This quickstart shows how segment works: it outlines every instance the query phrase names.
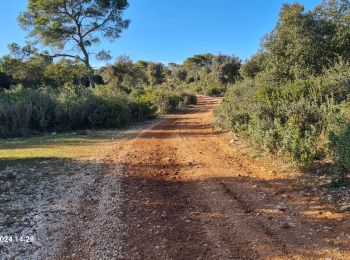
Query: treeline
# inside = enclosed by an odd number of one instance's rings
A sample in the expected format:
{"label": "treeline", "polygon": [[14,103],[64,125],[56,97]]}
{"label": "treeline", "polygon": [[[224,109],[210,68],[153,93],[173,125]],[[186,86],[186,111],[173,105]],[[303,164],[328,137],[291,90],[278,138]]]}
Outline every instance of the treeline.
{"label": "treeline", "polygon": [[312,11],[305,11],[303,6],[299,4],[284,4],[281,10],[278,21],[273,31],[262,40],[259,52],[242,65],[241,72],[243,79],[230,87],[224,101],[221,106],[216,112],[218,122],[225,127],[233,130],[269,151],[287,158],[306,163],[331,160],[336,162],[338,172],[342,177],[350,168],[350,98],[350,2],[343,0],[328,0],[323,2]]}
{"label": "treeline", "polygon": [[[196,102],[195,91],[212,95],[220,95],[228,84],[234,82],[239,76],[240,60],[234,56],[205,54],[194,56],[185,60],[184,64],[177,64],[173,63],[166,65],[161,63],[142,61],[132,62],[128,56],[120,56],[114,64],[92,71],[80,61],[69,59],[62,59],[56,62],[49,56],[44,53],[39,53],[37,49],[32,46],[21,47],[16,44],[10,44],[10,55],[3,56],[0,60],[0,137],[22,136],[51,131],[63,131],[92,128],[120,127],[138,121],[149,119]],[[95,83],[91,87],[91,80]]]}

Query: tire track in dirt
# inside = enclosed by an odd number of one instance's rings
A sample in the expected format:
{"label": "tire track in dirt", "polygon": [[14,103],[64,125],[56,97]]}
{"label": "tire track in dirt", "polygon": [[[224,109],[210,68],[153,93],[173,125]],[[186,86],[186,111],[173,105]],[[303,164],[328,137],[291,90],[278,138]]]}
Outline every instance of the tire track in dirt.
{"label": "tire track in dirt", "polygon": [[[269,161],[259,162],[249,158],[236,147],[231,147],[223,135],[212,128],[212,111],[220,103],[219,99],[199,96],[197,105],[185,112],[167,116],[167,119],[142,132],[134,140],[125,142],[125,148],[122,157],[117,150],[111,152],[105,168],[107,178],[102,175],[100,184],[96,186],[96,190],[105,189],[105,193],[87,193],[87,197],[97,201],[103,200],[112,202],[98,211],[100,215],[106,211],[103,223],[97,223],[101,218],[91,218],[87,230],[95,225],[94,230],[103,232],[103,236],[91,237],[96,239],[107,238],[102,248],[95,245],[82,245],[89,248],[86,255],[76,255],[76,259],[95,259],[94,249],[101,250],[102,259],[205,259],[318,259],[322,258],[343,259],[350,259],[350,238],[349,214],[335,212],[326,204],[317,201],[316,197],[306,197],[300,192],[304,189],[296,177],[287,176]],[[329,212],[328,217],[311,216],[304,213],[308,211],[316,212],[321,210]],[[97,206],[86,204],[82,207],[92,217]],[[116,196],[112,190],[116,185],[120,191]],[[70,247],[78,246],[75,241]],[[110,211],[108,205],[115,210]]]}
{"label": "tire track in dirt", "polygon": [[[132,193],[134,189],[138,190],[138,199],[148,198],[148,210],[139,203],[132,213],[128,210],[129,206],[124,206],[125,216],[134,216],[123,220],[132,227],[134,219],[140,226],[127,230],[124,240],[128,244],[125,257],[144,259],[235,259],[239,258],[248,259],[262,258],[266,259],[315,258],[330,256],[340,260],[350,253],[345,243],[342,247],[329,245],[325,238],[330,235],[323,231],[308,233],[310,229],[314,230],[327,222],[309,218],[288,202],[288,193],[295,195],[293,180],[287,178],[283,179],[283,175],[275,179],[266,179],[265,171],[278,174],[273,167],[262,168],[257,163],[251,162],[243,155],[235,153],[229,146],[227,141],[211,127],[213,109],[220,100],[201,96],[198,105],[186,113],[170,116],[168,120],[153,128],[134,144],[138,161],[148,161],[152,159],[152,164],[147,167],[142,164],[137,167],[131,162],[127,170],[129,175],[123,185],[126,194]],[[155,227],[162,231],[152,236],[147,230]],[[169,201],[167,205],[150,206],[156,201]],[[155,155],[151,159],[144,156],[149,153]],[[147,183],[141,187],[136,184],[141,181]],[[163,162],[172,157],[170,165]],[[165,165],[167,169],[166,175],[161,170]],[[137,179],[130,182],[130,175]],[[149,212],[157,214],[149,218]],[[306,203],[300,199],[299,203]],[[280,194],[287,195],[281,198]]]}

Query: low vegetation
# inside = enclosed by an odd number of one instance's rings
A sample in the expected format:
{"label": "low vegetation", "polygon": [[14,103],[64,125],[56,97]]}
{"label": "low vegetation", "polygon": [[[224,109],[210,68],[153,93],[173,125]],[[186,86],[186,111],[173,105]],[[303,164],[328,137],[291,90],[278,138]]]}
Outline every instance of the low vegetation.
{"label": "low vegetation", "polygon": [[[150,119],[196,103],[196,92],[215,96],[220,95],[225,91],[225,86],[230,82],[234,82],[239,76],[240,61],[234,57],[221,55],[215,56],[210,54],[202,55],[196,55],[186,60],[183,65],[171,63],[167,66],[160,63],[141,61],[133,62],[126,56],[120,56],[114,64],[95,70],[91,78],[88,69],[82,62],[63,59],[55,62],[31,46],[21,47],[13,43],[10,47],[10,54],[0,58],[0,69],[4,77],[0,84],[0,137],[26,136],[44,132],[58,132],[81,129],[95,128],[109,128],[122,127],[134,122]],[[89,83],[92,78],[94,84]]]}
{"label": "low vegetation", "polygon": [[166,113],[175,110],[182,104],[195,102],[195,99],[190,94],[177,92],[169,92],[158,90],[149,90],[139,89],[134,91],[129,94],[116,87],[109,85],[99,85],[93,88],[89,88],[77,86],[68,83],[59,89],[53,89],[45,87],[36,89],[28,89],[21,86],[17,86],[3,91],[0,95],[0,137],[19,136],[23,136],[43,132],[58,132],[81,129],[94,128],[117,128],[122,127],[132,122],[154,118],[159,114]]}
{"label": "low vegetation", "polygon": [[242,66],[241,73],[243,79],[229,87],[223,103],[216,111],[217,123],[241,135],[271,152],[289,159],[306,164],[318,161],[334,160],[338,168],[337,172],[341,178],[350,170],[350,102],[349,98],[350,90],[350,68],[349,64],[350,50],[347,42],[350,32],[348,25],[348,20],[350,16],[350,2],[332,0],[324,2],[311,11],[304,11],[303,5],[295,4],[285,4],[282,9],[275,29],[262,40],[262,49]]}

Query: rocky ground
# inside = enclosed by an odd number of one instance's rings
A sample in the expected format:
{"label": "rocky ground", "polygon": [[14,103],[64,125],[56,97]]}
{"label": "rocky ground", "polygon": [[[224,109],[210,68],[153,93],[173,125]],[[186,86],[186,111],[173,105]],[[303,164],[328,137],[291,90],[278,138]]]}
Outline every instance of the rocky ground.
{"label": "rocky ground", "polygon": [[[107,161],[111,151],[120,153],[127,146],[127,142],[135,136],[142,129],[150,126],[159,120],[136,126],[129,130],[108,132],[112,137],[107,145],[97,146],[90,154],[79,159],[35,158],[23,160],[17,160],[0,170],[0,259],[54,259],[58,257],[62,249],[75,231],[73,226],[87,222],[85,216],[81,214],[82,206],[87,200],[91,202],[95,199],[91,195],[92,190],[101,177],[106,178],[105,172],[111,170]],[[116,197],[119,197],[119,181],[103,183],[101,190],[109,188],[115,189]],[[95,237],[97,233],[90,226],[86,231],[86,236]],[[109,207],[107,201],[105,206],[100,203],[101,211]],[[96,249],[94,254],[98,254]],[[115,226],[119,226],[118,222]]]}

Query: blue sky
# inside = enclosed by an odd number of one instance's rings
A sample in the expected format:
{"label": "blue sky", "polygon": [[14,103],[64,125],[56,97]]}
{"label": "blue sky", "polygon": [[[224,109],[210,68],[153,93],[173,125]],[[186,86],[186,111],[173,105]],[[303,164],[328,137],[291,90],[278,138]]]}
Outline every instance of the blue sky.
{"label": "blue sky", "polygon": [[[181,63],[185,58],[200,53],[212,53],[235,54],[244,60],[256,52],[259,47],[260,39],[267,33],[272,30],[278,18],[279,11],[283,3],[287,2],[291,3],[296,1],[279,0],[155,0],[129,0],[130,6],[124,17],[131,19],[131,24],[128,30],[124,31],[121,38],[112,43],[104,40],[101,44],[102,48],[110,50],[114,58],[123,54],[129,55],[135,61],[140,59],[164,62],[164,63],[173,62]],[[1,26],[0,43],[0,56],[8,53],[7,45],[12,42],[24,43],[26,33],[21,30],[16,19],[19,13],[25,9],[28,0],[20,0],[8,1],[2,0],[0,4],[0,22]],[[306,9],[311,9],[318,4],[321,0],[301,0],[297,2],[304,5]],[[95,66],[103,65],[93,60]]]}

